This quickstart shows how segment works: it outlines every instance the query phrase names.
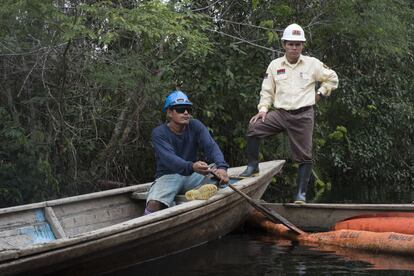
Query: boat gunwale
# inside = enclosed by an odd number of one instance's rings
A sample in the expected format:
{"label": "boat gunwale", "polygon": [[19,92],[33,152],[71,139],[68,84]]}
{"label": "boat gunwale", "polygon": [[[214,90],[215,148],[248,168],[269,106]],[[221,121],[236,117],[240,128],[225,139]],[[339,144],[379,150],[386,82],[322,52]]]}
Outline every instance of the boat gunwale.
{"label": "boat gunwale", "polygon": [[295,209],[293,208],[312,209],[327,209],[350,210],[383,210],[406,211],[414,211],[414,204],[344,204],[338,203],[340,204],[320,203],[309,203],[298,205],[300,204],[288,203],[270,203],[264,202],[265,205],[279,205],[285,207]]}
{"label": "boat gunwale", "polygon": [[23,205],[8,207],[0,209],[0,215],[9,214],[9,213],[18,212],[29,210],[55,206],[83,201],[111,196],[130,192],[141,191],[146,191],[148,187],[150,187],[153,182],[143,183],[121,188],[103,191],[96,192],[58,199],[50,200],[42,202]]}

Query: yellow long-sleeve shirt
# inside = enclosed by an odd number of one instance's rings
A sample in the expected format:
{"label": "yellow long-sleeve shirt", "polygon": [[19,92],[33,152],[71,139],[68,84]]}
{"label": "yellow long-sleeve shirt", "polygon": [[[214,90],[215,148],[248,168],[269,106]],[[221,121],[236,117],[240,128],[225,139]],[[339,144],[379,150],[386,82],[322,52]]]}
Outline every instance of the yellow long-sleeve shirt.
{"label": "yellow long-sleeve shirt", "polygon": [[263,81],[260,96],[260,101],[258,105],[258,110],[267,112],[271,106],[288,110],[294,110],[306,106],[310,106],[315,104],[315,84],[320,81],[320,86],[318,90],[325,96],[329,96],[332,90],[338,88],[338,77],[336,72],[326,66],[316,58],[301,55],[296,64],[290,64],[287,60],[285,56],[274,60],[269,64],[266,72],[266,76]]}

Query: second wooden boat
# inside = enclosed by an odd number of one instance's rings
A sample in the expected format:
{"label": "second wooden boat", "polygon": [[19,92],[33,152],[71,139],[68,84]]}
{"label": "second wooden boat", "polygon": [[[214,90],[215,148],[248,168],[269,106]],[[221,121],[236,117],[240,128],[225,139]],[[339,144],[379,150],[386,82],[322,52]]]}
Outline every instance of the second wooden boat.
{"label": "second wooden boat", "polygon": [[414,212],[414,204],[315,204],[311,203],[302,205],[287,203],[263,203],[264,206],[277,212],[284,217],[303,230],[312,231],[326,231],[333,228],[336,223],[355,216],[372,216],[379,213],[384,214],[391,214],[398,212],[402,214],[405,213],[409,214]]}

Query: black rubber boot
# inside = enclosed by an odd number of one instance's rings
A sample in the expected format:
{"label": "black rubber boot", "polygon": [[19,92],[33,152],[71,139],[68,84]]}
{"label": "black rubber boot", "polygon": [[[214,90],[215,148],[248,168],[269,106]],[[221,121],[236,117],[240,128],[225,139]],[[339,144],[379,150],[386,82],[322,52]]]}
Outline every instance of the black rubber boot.
{"label": "black rubber boot", "polygon": [[248,164],[246,169],[238,176],[243,177],[248,177],[253,176],[259,173],[259,168],[258,166],[260,139],[256,137],[252,136],[248,136],[247,139],[247,150]]}
{"label": "black rubber boot", "polygon": [[312,171],[312,163],[303,163],[299,165],[297,180],[297,184],[298,190],[295,200],[294,204],[302,204],[306,203],[306,194],[308,185]]}

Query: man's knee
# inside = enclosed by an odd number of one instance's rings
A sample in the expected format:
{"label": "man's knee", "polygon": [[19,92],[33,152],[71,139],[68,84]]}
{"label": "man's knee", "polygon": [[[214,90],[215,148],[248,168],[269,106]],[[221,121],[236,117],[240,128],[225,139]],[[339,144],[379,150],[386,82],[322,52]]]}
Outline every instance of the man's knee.
{"label": "man's knee", "polygon": [[255,132],[255,125],[253,123],[249,123],[247,131],[247,136],[254,136]]}
{"label": "man's knee", "polygon": [[153,212],[161,210],[167,208],[167,206],[160,202],[155,200],[150,200],[147,204],[146,208],[149,212]]}

